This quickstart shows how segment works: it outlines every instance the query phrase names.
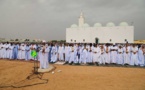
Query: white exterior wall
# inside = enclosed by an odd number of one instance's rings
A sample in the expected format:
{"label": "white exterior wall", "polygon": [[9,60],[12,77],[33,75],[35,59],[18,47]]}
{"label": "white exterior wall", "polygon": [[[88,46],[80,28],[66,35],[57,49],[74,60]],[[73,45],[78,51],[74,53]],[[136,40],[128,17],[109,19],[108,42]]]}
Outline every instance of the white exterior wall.
{"label": "white exterior wall", "polygon": [[[125,26],[127,27],[120,26],[116,26],[114,27],[100,27],[94,28],[96,27],[80,28],[67,28],[66,31],[66,42],[70,43],[95,43],[95,38],[98,38],[99,39],[99,43],[120,43],[125,43],[125,40],[126,38],[129,43],[133,43],[134,41],[134,27],[132,26]],[[85,42],[82,40],[85,39]],[[112,41],[110,42],[110,38]],[[72,42],[71,40],[72,38]],[[75,41],[76,39],[76,42]]]}

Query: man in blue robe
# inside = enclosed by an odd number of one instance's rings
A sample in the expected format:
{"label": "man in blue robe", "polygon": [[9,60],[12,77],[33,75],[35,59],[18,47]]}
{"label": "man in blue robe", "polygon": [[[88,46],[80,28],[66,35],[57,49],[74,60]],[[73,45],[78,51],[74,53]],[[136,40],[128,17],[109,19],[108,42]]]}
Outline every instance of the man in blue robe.
{"label": "man in blue robe", "polygon": [[13,59],[17,59],[18,55],[18,46],[15,42],[13,50]]}
{"label": "man in blue robe", "polygon": [[52,61],[51,60],[51,54],[52,46],[53,45],[49,44],[49,54],[48,52],[49,56],[48,54],[49,58],[48,56],[48,62]]}

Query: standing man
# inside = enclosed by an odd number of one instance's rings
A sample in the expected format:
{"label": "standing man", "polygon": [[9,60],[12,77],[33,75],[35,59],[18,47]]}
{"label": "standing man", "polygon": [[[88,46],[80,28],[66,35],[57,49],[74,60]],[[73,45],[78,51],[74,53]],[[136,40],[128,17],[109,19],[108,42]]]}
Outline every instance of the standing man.
{"label": "standing man", "polygon": [[71,50],[70,55],[69,64],[70,64],[74,63],[75,59],[75,51],[73,43],[71,46]]}
{"label": "standing man", "polygon": [[23,43],[21,46],[21,59],[24,60],[25,58],[25,45]]}
{"label": "standing man", "polygon": [[105,48],[104,46],[105,52],[105,62],[106,64],[110,64],[110,48],[109,44],[106,44]]}
{"label": "standing man", "polygon": [[29,56],[30,58],[30,48],[29,44],[26,44],[25,51],[25,59],[26,61],[30,59]]}
{"label": "standing man", "polygon": [[135,44],[134,43],[131,49],[131,60],[130,65],[134,66],[135,64],[137,67],[138,63],[138,46],[137,48]]}
{"label": "standing man", "polygon": [[57,60],[57,48],[53,43],[51,53],[51,63],[55,63]]}
{"label": "standing man", "polygon": [[83,59],[82,63],[85,64],[86,64],[88,57],[88,47],[87,49],[86,45],[84,45],[84,48],[82,52],[83,58]]}
{"label": "standing man", "polygon": [[88,56],[87,63],[89,63],[89,64],[93,62],[93,51],[92,53],[93,49],[92,45],[91,43],[88,47]]}
{"label": "standing man", "polygon": [[94,44],[93,53],[93,62],[97,65],[99,65],[99,58],[101,54],[101,51],[98,45],[96,44]]}
{"label": "standing man", "polygon": [[2,57],[2,43],[0,43],[0,60]]}
{"label": "standing man", "polygon": [[9,59],[10,49],[10,44],[11,43],[7,42],[6,49],[6,58]]}
{"label": "standing man", "polygon": [[74,46],[75,58],[74,63],[77,64],[77,63],[81,63],[80,60],[81,56],[80,58],[80,54],[81,50],[80,52],[81,48],[79,44],[76,44],[75,48]]}
{"label": "standing man", "polygon": [[[31,51],[34,50],[36,50],[36,46],[33,42],[30,47],[30,56],[31,55]],[[33,60],[35,59],[31,56],[29,57],[31,58],[29,59]]]}
{"label": "standing man", "polygon": [[13,59],[18,59],[18,46],[15,42],[13,49]]}
{"label": "standing man", "polygon": [[13,53],[13,49],[14,47],[12,43],[11,43],[9,47],[9,59],[12,59]]}
{"label": "standing man", "polygon": [[65,54],[65,62],[68,62],[70,57],[70,48],[68,44],[67,45],[66,43],[64,52]]}
{"label": "standing man", "polygon": [[110,48],[111,54],[111,62],[112,64],[116,64],[117,62],[117,54],[118,48],[115,44]]}
{"label": "standing man", "polygon": [[49,49],[46,44],[43,44],[43,45],[40,51],[40,69],[47,69],[49,66],[48,59],[48,55]]}
{"label": "standing man", "polygon": [[121,45],[120,44],[118,48],[117,59],[117,64],[122,65],[123,65],[123,49]]}
{"label": "standing man", "polygon": [[51,60],[51,56],[52,44],[50,42],[49,47],[49,51],[48,55],[49,53],[48,58],[49,63]]}
{"label": "standing man", "polygon": [[18,59],[21,60],[21,44],[19,42],[18,47]]}
{"label": "standing man", "polygon": [[104,45],[102,45],[100,46],[101,52],[99,59],[99,64],[101,64],[105,65],[105,52]]}
{"label": "standing man", "polygon": [[139,65],[143,67],[145,64],[145,56],[144,58],[145,54],[145,46],[143,44],[139,49],[138,56],[139,54]]}
{"label": "standing man", "polygon": [[58,50],[58,57],[60,61],[63,61],[64,59],[64,46],[63,48],[62,44],[60,44]]}
{"label": "standing man", "polygon": [[131,49],[129,45],[127,43],[123,49],[124,53],[124,65],[129,65],[130,63],[131,51]]}

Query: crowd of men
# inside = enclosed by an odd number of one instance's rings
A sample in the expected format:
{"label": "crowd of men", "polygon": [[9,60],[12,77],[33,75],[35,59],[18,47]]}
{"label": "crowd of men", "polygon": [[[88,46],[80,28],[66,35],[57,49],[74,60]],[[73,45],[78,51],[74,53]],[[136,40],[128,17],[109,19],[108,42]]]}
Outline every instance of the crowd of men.
{"label": "crowd of men", "polygon": [[[66,63],[73,64],[71,63],[78,64],[87,64],[92,63],[98,65],[105,65],[112,64],[123,65],[140,66],[144,67],[145,65],[145,45],[126,44],[86,44],[74,43],[76,44],[69,43],[71,44],[65,43],[59,43],[61,44],[56,43],[46,44],[47,43],[37,44],[18,43],[10,43],[6,42],[8,43],[0,43],[0,58],[3,59],[7,59],[26,60],[39,60],[40,62],[40,67],[42,68],[46,68],[49,66],[47,65],[50,61],[50,63],[54,63],[58,61],[65,61]],[[34,50],[36,50],[38,54],[37,58],[33,58],[31,55],[31,51]]]}

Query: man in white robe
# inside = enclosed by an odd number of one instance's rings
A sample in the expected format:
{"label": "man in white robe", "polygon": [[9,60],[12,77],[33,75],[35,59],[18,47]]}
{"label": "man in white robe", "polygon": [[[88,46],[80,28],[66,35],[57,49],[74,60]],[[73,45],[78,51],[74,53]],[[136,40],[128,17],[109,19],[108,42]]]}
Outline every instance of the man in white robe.
{"label": "man in white robe", "polygon": [[123,49],[124,53],[124,65],[129,65],[130,63],[131,51],[131,49],[129,45],[127,43],[126,45]]}
{"label": "man in white robe", "polygon": [[120,44],[118,48],[117,59],[117,64],[122,65],[123,65],[123,49],[121,45]]}
{"label": "man in white robe", "polygon": [[30,59],[29,56],[30,58],[30,46],[27,44],[25,48],[25,59],[26,61]]}
{"label": "man in white robe", "polygon": [[74,63],[76,55],[75,56],[75,51],[73,43],[71,46],[71,50],[70,55],[69,64]]}
{"label": "man in white robe", "polygon": [[41,51],[40,56],[40,69],[47,69],[49,66],[48,60],[48,56],[49,48],[48,49],[47,45],[45,45],[41,48],[40,53]]}
{"label": "man in white robe", "polygon": [[0,60],[2,57],[2,43],[0,43]]}
{"label": "man in white robe", "polygon": [[64,60],[64,48],[61,43],[58,49],[58,52],[59,60],[62,61]]}
{"label": "man in white robe", "polygon": [[14,58],[12,57],[13,55],[13,49],[14,47],[12,43],[11,43],[9,47],[9,59],[10,59]]}
{"label": "man in white robe", "polygon": [[137,48],[135,44],[134,43],[131,49],[131,53],[132,51],[131,56],[131,60],[130,65],[134,66],[135,64],[137,66],[139,64],[138,61],[138,46]]}
{"label": "man in white robe", "polygon": [[57,60],[57,47],[53,45],[52,44],[51,56],[51,63],[55,63]]}
{"label": "man in white robe", "polygon": [[93,52],[93,62],[97,64],[95,65],[99,65],[99,58],[101,54],[101,51],[98,45],[94,45]]}
{"label": "man in white robe", "polygon": [[21,59],[24,60],[25,58],[25,45],[23,43],[21,46]]}
{"label": "man in white robe", "polygon": [[65,62],[68,62],[70,57],[70,50],[71,52],[70,48],[71,49],[69,45],[67,43],[65,46],[65,51],[64,49],[65,55]]}
{"label": "man in white robe", "polygon": [[18,44],[18,60],[21,60],[21,51],[22,53],[21,48],[21,44]]}
{"label": "man in white robe", "polygon": [[116,64],[117,62],[117,54],[118,48],[114,43],[113,47],[112,45],[110,49],[111,53],[111,63]]}
{"label": "man in white robe", "polygon": [[105,62],[106,64],[110,64],[111,61],[110,60],[111,56],[110,58],[110,47],[107,43],[105,47],[104,46],[105,52]]}
{"label": "man in white robe", "polygon": [[6,57],[6,48],[7,50],[5,42],[2,46],[2,58],[5,59]]}
{"label": "man in white robe", "polygon": [[74,63],[77,64],[82,62],[80,62],[81,58],[80,51],[81,53],[81,48],[79,44],[76,44],[74,48],[75,57],[73,58],[75,58]]}
{"label": "man in white robe", "polygon": [[79,47],[80,59],[79,57],[78,61],[80,64],[83,62],[83,51],[84,47],[85,46],[81,45]]}
{"label": "man in white robe", "polygon": [[36,57],[35,59],[31,56],[31,52],[32,50],[36,50],[36,44],[33,44],[33,42],[30,46],[30,57],[28,57],[32,60],[36,60]]}
{"label": "man in white robe", "polygon": [[86,64],[88,57],[88,47],[87,49],[85,44],[83,51],[82,50],[83,60],[81,63]]}
{"label": "man in white robe", "polygon": [[5,49],[6,47],[6,54],[5,58],[9,59],[9,52],[10,54],[9,49],[10,44],[8,43],[7,42]]}
{"label": "man in white robe", "polygon": [[99,64],[101,64],[105,65],[105,50],[103,45],[100,46],[100,51],[101,53],[99,59]]}
{"label": "man in white robe", "polygon": [[139,49],[138,56],[139,54],[139,65],[143,67],[145,64],[145,46],[143,44]]}
{"label": "man in white robe", "polygon": [[92,53],[93,49],[92,44],[89,46],[88,47],[88,54],[87,63],[90,63],[88,64],[93,63],[93,51]]}

